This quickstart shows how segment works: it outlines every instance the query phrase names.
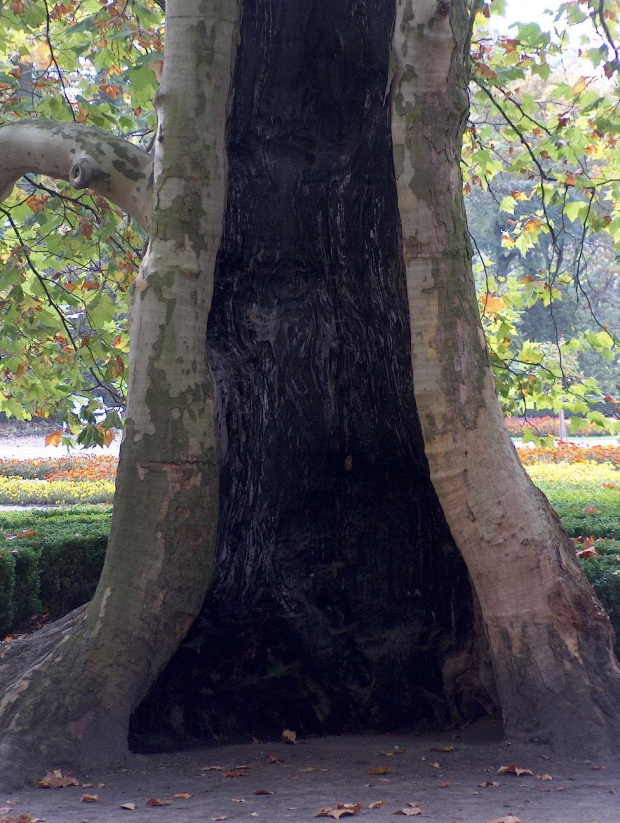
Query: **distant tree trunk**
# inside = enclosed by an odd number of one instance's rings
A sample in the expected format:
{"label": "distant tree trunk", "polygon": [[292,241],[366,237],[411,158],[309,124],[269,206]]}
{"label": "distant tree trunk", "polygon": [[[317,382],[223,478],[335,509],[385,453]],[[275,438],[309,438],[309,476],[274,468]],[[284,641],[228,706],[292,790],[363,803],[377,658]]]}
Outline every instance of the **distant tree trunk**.
{"label": "distant tree trunk", "polygon": [[151,729],[191,736],[241,730],[259,733],[288,725],[301,732],[410,724],[422,718],[477,717],[493,706],[479,679],[471,590],[465,567],[453,543],[430,481],[413,397],[408,320],[386,90],[394,7],[380,0],[352,3],[348,0],[258,0],[244,9],[228,141],[229,173],[228,205],[209,329],[210,356],[218,388],[221,461],[221,527],[214,582],[200,620],[134,720],[135,741]]}
{"label": "distant tree trunk", "polygon": [[506,732],[513,737],[545,739],[566,752],[595,755],[608,748],[618,748],[620,725],[620,672],[613,653],[613,633],[608,619],[586,581],[571,544],[543,494],[535,488],[521,466],[501,416],[476,302],[459,170],[461,139],[468,109],[467,72],[470,20],[466,0],[411,2],[399,0],[394,41],[396,71],[392,88],[394,148],[410,307],[414,387],[432,480],[454,537],[468,565],[488,634]]}

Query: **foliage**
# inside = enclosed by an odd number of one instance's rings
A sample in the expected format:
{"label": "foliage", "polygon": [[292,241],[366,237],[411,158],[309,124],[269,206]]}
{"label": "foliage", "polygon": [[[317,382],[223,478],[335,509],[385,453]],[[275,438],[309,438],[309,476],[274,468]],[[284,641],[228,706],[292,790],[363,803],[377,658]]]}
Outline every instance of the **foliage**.
{"label": "foliage", "polygon": [[497,21],[505,6],[504,0],[496,0],[482,9],[473,38],[473,108],[464,148],[465,189],[469,203],[470,225],[477,255],[477,273],[483,323],[491,351],[500,399],[509,412],[545,409],[583,415],[600,427],[610,426],[601,413],[589,411],[592,403],[606,399],[611,414],[620,377],[617,310],[620,306],[618,251],[620,244],[620,129],[618,118],[618,9],[614,3],[585,0],[563,3],[545,30],[532,21],[514,25],[508,34],[498,34]]}
{"label": "foliage", "polygon": [[[69,433],[78,433],[85,446],[103,442],[107,428],[120,426],[119,412],[124,405],[127,376],[127,292],[137,271],[143,243],[142,231],[102,198],[47,180],[25,177],[0,209],[0,303],[5,319],[0,325],[0,350],[5,390],[0,395],[0,410],[22,419],[56,416],[69,424]],[[3,8],[0,17],[0,105],[4,124],[27,117],[93,124],[149,147],[155,123],[152,103],[162,59],[162,10],[153,0],[101,3],[96,0],[51,4],[46,0],[15,0]]]}
{"label": "foliage", "polygon": [[25,480],[13,477],[0,477],[0,505],[48,505],[90,503],[111,503],[114,492],[114,483],[108,480],[89,480],[78,482],[67,480],[50,481],[42,480]]}
{"label": "foliage", "polygon": [[42,611],[54,619],[88,601],[96,586],[104,559],[111,514],[110,507],[81,506],[59,510],[33,510],[25,512],[0,512],[0,637],[25,624],[29,619]]}

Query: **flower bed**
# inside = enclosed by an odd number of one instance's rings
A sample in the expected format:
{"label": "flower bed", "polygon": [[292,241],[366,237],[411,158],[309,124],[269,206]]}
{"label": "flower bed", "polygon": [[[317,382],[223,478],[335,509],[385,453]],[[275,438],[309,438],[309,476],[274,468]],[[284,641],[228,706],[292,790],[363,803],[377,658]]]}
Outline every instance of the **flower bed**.
{"label": "flower bed", "polygon": [[[556,437],[559,436],[559,422],[557,417],[546,416],[528,419],[512,417],[505,417],[505,424],[509,431],[511,437],[519,437],[523,436],[524,429],[528,429],[541,436],[552,435]],[[578,427],[570,432],[572,436],[603,436],[608,433],[595,424],[583,419],[578,419],[579,423]],[[567,430],[571,428],[571,419],[566,418],[566,424]]]}

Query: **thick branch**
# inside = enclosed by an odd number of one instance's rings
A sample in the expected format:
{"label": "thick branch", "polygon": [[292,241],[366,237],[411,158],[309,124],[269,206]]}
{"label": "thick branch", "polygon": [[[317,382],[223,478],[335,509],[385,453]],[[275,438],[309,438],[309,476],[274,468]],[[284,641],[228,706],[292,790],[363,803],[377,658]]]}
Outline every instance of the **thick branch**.
{"label": "thick branch", "polygon": [[152,158],[143,150],[129,142],[97,128],[83,125],[53,121],[39,121],[27,120],[0,127],[0,201],[7,197],[16,181],[24,174],[36,173],[67,181],[77,188],[91,188],[120,207],[146,229],[151,203],[152,177]]}

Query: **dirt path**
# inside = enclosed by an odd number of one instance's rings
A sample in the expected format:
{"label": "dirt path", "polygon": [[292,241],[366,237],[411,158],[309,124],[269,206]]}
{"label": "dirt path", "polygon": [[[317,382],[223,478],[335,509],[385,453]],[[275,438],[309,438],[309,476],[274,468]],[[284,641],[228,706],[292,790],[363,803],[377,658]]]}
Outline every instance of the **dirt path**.
{"label": "dirt path", "polygon": [[[361,810],[350,819],[388,823],[396,810],[421,808],[420,821],[431,823],[482,823],[504,819],[516,823],[510,814],[524,823],[618,823],[620,819],[620,763],[600,763],[556,757],[547,748],[485,741],[475,728],[461,733],[415,736],[406,734],[330,737],[306,740],[294,746],[277,742],[213,747],[174,754],[135,756],[126,769],[108,773],[76,775],[80,781],[94,786],[59,789],[29,789],[19,794],[19,803],[9,807],[9,820],[23,812],[51,823],[100,823],[170,821],[182,823],[255,820],[264,823],[294,823],[313,820],[322,807],[336,807],[338,803],[360,804]],[[498,767],[512,765],[533,770],[534,775],[497,774]],[[173,800],[168,806],[148,807],[148,799]],[[99,802],[81,803],[83,793],[99,795]],[[0,807],[17,797],[0,794]],[[456,751],[431,751],[444,746],[455,746]],[[369,770],[387,768],[385,774],[368,774]],[[383,753],[396,751],[395,746],[402,752],[389,757]],[[122,804],[135,804],[135,810],[121,808]],[[189,798],[174,798],[174,794],[192,794]],[[372,809],[369,805],[381,801],[385,804]],[[546,774],[554,779],[540,779]]]}

